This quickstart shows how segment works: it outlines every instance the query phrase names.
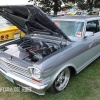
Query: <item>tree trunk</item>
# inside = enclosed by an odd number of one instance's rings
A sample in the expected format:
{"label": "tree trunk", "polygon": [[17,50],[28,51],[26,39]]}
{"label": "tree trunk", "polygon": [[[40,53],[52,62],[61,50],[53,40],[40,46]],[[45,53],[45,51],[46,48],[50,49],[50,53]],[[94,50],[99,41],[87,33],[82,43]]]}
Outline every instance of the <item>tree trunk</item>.
{"label": "tree trunk", "polygon": [[54,15],[57,15],[58,9],[58,0],[54,0]]}
{"label": "tree trunk", "polygon": [[57,11],[55,9],[54,14],[55,15],[57,15]]}
{"label": "tree trunk", "polygon": [[93,0],[87,0],[89,11],[89,15],[92,15],[92,12],[93,8],[92,10],[93,6]]}

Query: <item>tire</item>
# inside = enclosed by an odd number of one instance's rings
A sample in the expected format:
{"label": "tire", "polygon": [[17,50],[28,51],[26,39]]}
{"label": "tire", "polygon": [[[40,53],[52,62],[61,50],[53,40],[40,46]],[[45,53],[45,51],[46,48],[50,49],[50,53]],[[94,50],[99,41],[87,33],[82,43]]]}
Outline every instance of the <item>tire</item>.
{"label": "tire", "polygon": [[56,78],[54,82],[50,88],[50,91],[54,93],[57,93],[65,89],[68,84],[70,77],[70,69],[68,68],[66,68],[60,72]]}

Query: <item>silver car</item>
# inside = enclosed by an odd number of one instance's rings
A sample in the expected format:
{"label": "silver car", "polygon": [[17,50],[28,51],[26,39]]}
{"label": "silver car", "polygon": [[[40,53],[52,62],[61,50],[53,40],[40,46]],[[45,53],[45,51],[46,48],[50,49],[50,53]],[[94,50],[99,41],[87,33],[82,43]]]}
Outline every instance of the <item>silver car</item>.
{"label": "silver car", "polygon": [[65,89],[68,84],[69,81],[72,74],[77,74],[83,69],[96,59],[100,54],[100,17],[92,16],[67,16],[52,18],[52,20],[42,11],[38,8],[32,5],[24,5],[22,6],[19,5],[15,6],[6,6],[0,7],[0,14],[5,18],[15,25],[27,35],[25,36],[0,45],[0,71],[2,75],[10,81],[24,88],[30,89],[33,92],[39,95],[44,95],[46,90],[50,90],[55,93],[59,92]]}

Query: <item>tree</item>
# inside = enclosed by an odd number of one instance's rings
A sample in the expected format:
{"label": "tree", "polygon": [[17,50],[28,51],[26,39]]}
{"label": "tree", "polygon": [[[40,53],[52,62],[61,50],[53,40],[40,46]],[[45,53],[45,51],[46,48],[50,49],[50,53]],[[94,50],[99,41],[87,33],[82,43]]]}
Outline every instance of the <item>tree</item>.
{"label": "tree", "polygon": [[93,7],[100,7],[100,1],[98,0],[67,0],[67,2],[70,1],[70,2],[77,3],[77,6],[81,9],[86,9],[90,11],[94,10],[93,9]]}
{"label": "tree", "polygon": [[[54,11],[54,15],[57,15],[57,12],[61,10],[61,6],[63,1],[66,2],[68,1],[66,0],[36,0],[35,1],[39,1],[40,3],[39,4],[41,5],[41,9],[45,12],[50,12],[52,9]],[[32,1],[34,1],[34,0],[29,0],[29,2]]]}
{"label": "tree", "polygon": [[80,9],[86,9],[90,11],[94,10],[93,9],[93,7],[100,7],[100,1],[98,0],[80,0],[82,1],[77,1],[77,4]]}
{"label": "tree", "polygon": [[100,8],[100,1],[96,3],[95,6],[95,7]]}
{"label": "tree", "polygon": [[79,8],[82,9],[86,9],[90,11],[92,11],[93,7],[100,7],[100,1],[99,0],[28,0],[30,1],[34,1],[36,3],[38,1],[41,6],[41,9],[45,12],[50,12],[52,9],[54,11],[54,15],[57,15],[57,12],[61,10],[61,7],[62,1],[65,5],[68,4],[68,2],[73,2],[75,4],[76,3]]}

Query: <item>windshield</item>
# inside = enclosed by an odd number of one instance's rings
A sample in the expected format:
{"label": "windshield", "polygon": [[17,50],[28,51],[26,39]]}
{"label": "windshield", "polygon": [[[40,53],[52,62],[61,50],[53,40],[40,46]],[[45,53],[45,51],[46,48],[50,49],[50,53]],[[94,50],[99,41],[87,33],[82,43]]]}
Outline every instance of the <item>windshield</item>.
{"label": "windshield", "polygon": [[10,21],[5,20],[0,20],[0,28],[3,28],[8,26],[12,26],[14,25],[9,22]]}
{"label": "windshield", "polygon": [[67,36],[76,37],[82,37],[82,31],[84,22],[70,21],[56,21],[54,22]]}

